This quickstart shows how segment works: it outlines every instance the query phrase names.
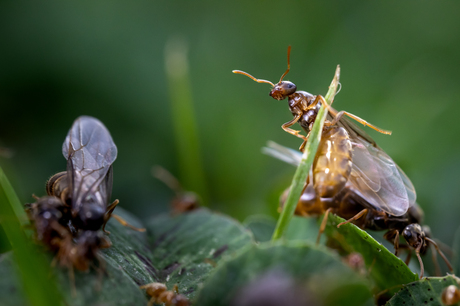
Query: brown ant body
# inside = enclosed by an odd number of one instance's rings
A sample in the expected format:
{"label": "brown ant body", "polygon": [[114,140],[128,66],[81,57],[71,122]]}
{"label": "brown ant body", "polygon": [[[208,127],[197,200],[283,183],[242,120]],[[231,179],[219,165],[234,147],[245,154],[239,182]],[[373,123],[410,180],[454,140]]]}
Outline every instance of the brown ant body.
{"label": "brown ant body", "polygon": [[175,192],[175,196],[171,202],[171,206],[172,214],[176,215],[179,214],[189,212],[197,209],[200,207],[200,203],[199,198],[196,193],[189,191],[185,191],[178,180],[169,171],[164,168],[160,166],[154,166],[152,169],[152,175],[164,183],[172,190]]}
{"label": "brown ant body", "polygon": [[150,283],[139,287],[142,289],[146,289],[146,292],[151,298],[148,303],[148,306],[152,306],[154,303],[159,304],[163,303],[167,306],[186,306],[190,305],[189,300],[185,296],[178,293],[178,288],[175,284],[173,291],[168,291],[166,285],[159,283]]}

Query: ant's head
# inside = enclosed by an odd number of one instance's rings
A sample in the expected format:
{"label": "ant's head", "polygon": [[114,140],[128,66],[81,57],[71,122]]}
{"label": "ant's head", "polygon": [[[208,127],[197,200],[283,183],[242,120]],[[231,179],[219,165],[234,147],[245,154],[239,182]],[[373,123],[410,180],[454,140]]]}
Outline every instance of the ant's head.
{"label": "ant's head", "polygon": [[278,100],[282,100],[289,96],[290,95],[296,92],[296,85],[293,83],[289,81],[281,81],[275,85],[271,91],[269,95],[275,99]]}
{"label": "ant's head", "polygon": [[270,84],[273,88],[269,95],[277,100],[282,100],[296,92],[296,85],[289,81],[283,81],[283,78],[286,76],[290,69],[290,57],[291,45],[288,48],[288,67],[284,74],[281,76],[280,81],[276,84],[274,84],[268,80],[258,79],[247,73],[239,70],[233,70],[233,73],[242,74],[247,76],[259,83],[265,83]]}
{"label": "ant's head", "polygon": [[425,233],[421,226],[416,223],[414,223],[409,225],[403,230],[402,234],[409,246],[410,246],[416,249],[421,248],[420,245],[425,243]]}

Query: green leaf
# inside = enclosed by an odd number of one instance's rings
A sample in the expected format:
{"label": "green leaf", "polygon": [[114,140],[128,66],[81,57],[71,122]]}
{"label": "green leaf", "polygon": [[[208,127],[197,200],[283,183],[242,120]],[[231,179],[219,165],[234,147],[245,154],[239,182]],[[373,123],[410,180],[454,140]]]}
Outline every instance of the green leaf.
{"label": "green leaf", "polygon": [[[108,223],[106,228],[110,233],[109,237],[113,245],[110,248],[102,250],[105,259],[111,262],[118,267],[123,270],[126,274],[132,278],[137,286],[152,282],[157,281],[158,277],[155,273],[156,269],[152,263],[147,259],[150,253],[147,234],[146,232],[138,232],[122,225],[113,218]],[[115,213],[123,218],[130,224],[138,228],[144,227],[139,220],[132,215],[121,208],[117,206]]]}
{"label": "green leaf", "polygon": [[[63,268],[55,268],[54,277],[47,279],[48,283],[56,280],[66,301],[66,305],[78,306],[89,305],[117,305],[143,305],[146,301],[145,295],[132,280],[112,259],[106,257],[105,261],[106,265],[105,273],[100,279],[97,271],[90,271],[89,273],[75,272],[75,284],[77,289],[75,297],[71,293],[71,287],[67,269]],[[0,305],[19,306],[28,305],[24,299],[20,282],[16,275],[12,258],[12,252],[1,255],[0,260],[0,273],[9,277],[2,277],[0,281]]]}
{"label": "green leaf", "polygon": [[[286,298],[291,297],[296,298],[291,303],[301,303],[309,305],[317,305],[318,301],[322,305],[361,305],[367,302],[371,295],[366,280],[347,266],[341,262],[340,258],[323,247],[317,247],[301,242],[286,242],[280,241],[276,243],[265,243],[249,247],[241,251],[239,256],[227,261],[218,267],[205,283],[197,296],[196,305],[204,306],[233,305],[263,305],[267,297],[272,300],[271,305],[289,305]],[[275,304],[273,300],[284,301],[285,303]]]}
{"label": "green leaf", "polygon": [[179,292],[191,299],[195,296],[197,289],[222,258],[231,256],[242,248],[254,243],[252,235],[238,222],[224,215],[211,212],[205,208],[176,216],[162,215],[153,219],[148,223],[147,228],[150,239],[149,248],[151,252],[149,259],[156,266],[157,281],[164,283],[171,289],[175,283],[179,288]]}
{"label": "green leaf", "polygon": [[249,217],[242,223],[246,228],[251,231],[253,235],[256,242],[265,242],[270,241],[272,235],[274,231],[276,224],[276,220],[271,217],[264,215],[254,215]]}
{"label": "green leaf", "polygon": [[[147,302],[145,292],[138,287],[152,282],[165,282],[170,290],[177,283],[182,294],[192,299],[199,286],[222,258],[230,256],[240,249],[254,243],[251,233],[232,218],[203,209],[177,216],[162,215],[152,219],[147,228],[149,236],[144,232],[138,232],[123,226],[112,218],[107,226],[113,246],[100,252],[106,272],[101,276],[94,268],[87,273],[75,271],[76,296],[72,296],[67,268],[57,267],[54,272],[61,291],[68,305],[100,305],[105,303],[109,305],[142,305]],[[11,265],[11,252],[1,256],[0,271],[5,275],[13,274],[13,277],[0,277],[1,296],[0,305],[24,305],[21,287]],[[114,211],[133,226],[142,227],[141,223],[134,217],[119,207]],[[45,264],[49,267],[52,256],[43,248],[49,259]],[[46,282],[54,282],[51,278]]]}
{"label": "green leaf", "polygon": [[386,306],[397,306],[402,305],[409,306],[426,305],[430,306],[444,305],[441,300],[441,296],[444,289],[450,285],[454,285],[458,286],[460,279],[452,275],[444,277],[435,277],[425,278],[415,282],[402,286],[402,289],[387,302]]}
{"label": "green leaf", "polygon": [[337,225],[345,220],[333,214],[329,214],[325,234],[339,244],[347,253],[358,252],[363,256],[366,266],[370,272],[370,276],[373,280],[379,292],[380,291],[411,282],[418,279],[417,275],[412,272],[402,260],[397,257],[384,246],[367,233],[351,223],[345,224],[338,228]]}
{"label": "green leaf", "polygon": [[316,243],[316,239],[319,232],[319,228],[317,220],[318,218],[313,217],[309,218],[294,216],[291,221],[285,235],[285,238],[292,241],[300,240],[301,241],[307,241],[311,243]]}

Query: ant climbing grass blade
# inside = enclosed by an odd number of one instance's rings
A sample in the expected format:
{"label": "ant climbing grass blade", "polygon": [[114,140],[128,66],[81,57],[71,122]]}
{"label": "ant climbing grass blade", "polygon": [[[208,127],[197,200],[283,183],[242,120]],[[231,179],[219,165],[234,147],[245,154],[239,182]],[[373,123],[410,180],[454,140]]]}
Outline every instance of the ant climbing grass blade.
{"label": "ant climbing grass blade", "polygon": [[[327,110],[322,106],[318,113],[317,119],[314,124],[307,142],[305,148],[301,161],[294,175],[291,185],[291,189],[279,218],[274,232],[272,238],[272,242],[282,237],[293,215],[304,186],[306,180],[310,169],[313,163],[319,143],[321,139],[321,134],[327,114]],[[335,97],[339,84],[340,66],[337,66],[334,76],[328,91],[325,97],[326,101],[330,105]]]}

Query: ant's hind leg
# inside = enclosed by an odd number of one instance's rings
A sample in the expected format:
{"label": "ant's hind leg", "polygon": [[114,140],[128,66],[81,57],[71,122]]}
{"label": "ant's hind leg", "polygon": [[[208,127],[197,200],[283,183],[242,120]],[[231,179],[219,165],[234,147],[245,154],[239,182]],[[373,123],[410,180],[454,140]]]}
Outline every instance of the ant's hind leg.
{"label": "ant's hind leg", "polygon": [[322,220],[320,228],[318,234],[316,242],[316,245],[318,245],[320,241],[321,236],[324,231],[325,230],[329,214],[332,209],[333,208],[328,208],[324,214],[323,220]]}
{"label": "ant's hind leg", "polygon": [[367,208],[362,210],[361,211],[351,218],[337,225],[337,229],[338,228],[341,226],[351,222],[357,220],[363,216],[368,212],[368,210]]}
{"label": "ant's hind leg", "polygon": [[305,137],[303,142],[299,148],[299,151],[303,153],[305,149],[305,147],[307,143],[308,139],[310,135],[310,131]]}
{"label": "ant's hind leg", "polygon": [[453,272],[453,270],[452,266],[449,261],[444,254],[440,249],[434,240],[431,239],[427,237],[425,239],[430,242],[439,254],[443,259],[451,272]]}
{"label": "ant's hind leg", "polygon": [[139,232],[144,232],[147,230],[144,228],[139,228],[135,227],[130,224],[125,220],[121,217],[115,214],[112,214],[111,217],[112,217],[116,220],[122,225]]}
{"label": "ant's hind leg", "polygon": [[338,112],[332,123],[335,124],[339,121],[342,116],[345,115],[364,125],[365,126],[367,126],[383,134],[390,135],[392,134],[392,132],[387,130],[382,129],[376,126],[357,116],[345,111],[341,111],[339,112]]}
{"label": "ant's hind leg", "polygon": [[113,203],[108,206],[104,217],[104,222],[102,228],[103,232],[107,234],[108,236],[110,233],[110,232],[105,230],[105,227],[108,221],[111,217],[114,210],[119,203],[119,201],[118,199],[113,202]]}

